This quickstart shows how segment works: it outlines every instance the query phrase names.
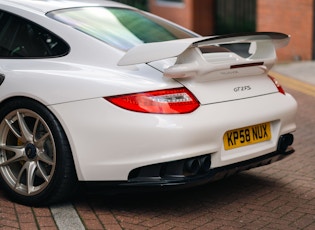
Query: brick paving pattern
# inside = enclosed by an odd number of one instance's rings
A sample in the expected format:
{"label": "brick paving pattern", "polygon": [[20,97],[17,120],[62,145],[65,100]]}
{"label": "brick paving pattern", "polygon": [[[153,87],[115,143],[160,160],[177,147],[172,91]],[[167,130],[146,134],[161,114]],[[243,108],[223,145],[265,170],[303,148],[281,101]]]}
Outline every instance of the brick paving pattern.
{"label": "brick paving pattern", "polygon": [[[315,229],[315,118],[315,98],[297,91],[287,90],[297,99],[299,106],[297,121],[298,128],[296,132],[294,145],[296,152],[290,157],[274,164],[244,172],[224,180],[209,184],[205,186],[175,192],[120,195],[112,196],[90,195],[83,192],[72,202],[86,229],[108,229],[112,230],[127,229],[173,229],[265,229],[300,229],[311,230]],[[54,220],[49,208],[32,208],[12,203],[5,198],[0,187],[0,229],[58,229],[57,225]]]}

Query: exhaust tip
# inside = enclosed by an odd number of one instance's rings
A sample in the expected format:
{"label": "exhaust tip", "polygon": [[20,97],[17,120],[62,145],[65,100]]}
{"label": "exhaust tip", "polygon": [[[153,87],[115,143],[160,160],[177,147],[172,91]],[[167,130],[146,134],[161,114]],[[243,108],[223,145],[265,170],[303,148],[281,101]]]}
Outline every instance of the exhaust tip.
{"label": "exhaust tip", "polygon": [[210,155],[206,155],[206,156],[199,157],[187,160],[185,163],[184,168],[185,171],[189,173],[194,175],[206,172],[210,170],[211,163],[211,159]]}
{"label": "exhaust tip", "polygon": [[209,155],[202,157],[200,160],[201,166],[201,170],[204,172],[208,171],[210,169],[211,163],[211,159],[210,155]]}
{"label": "exhaust tip", "polygon": [[294,140],[294,136],[291,134],[286,134],[281,136],[280,137],[278,142],[278,146],[277,151],[278,151],[282,154],[285,154],[288,147],[292,145]]}
{"label": "exhaust tip", "polygon": [[189,173],[196,174],[197,174],[201,167],[199,160],[196,158],[192,159],[191,159],[185,162],[185,171],[186,169]]}

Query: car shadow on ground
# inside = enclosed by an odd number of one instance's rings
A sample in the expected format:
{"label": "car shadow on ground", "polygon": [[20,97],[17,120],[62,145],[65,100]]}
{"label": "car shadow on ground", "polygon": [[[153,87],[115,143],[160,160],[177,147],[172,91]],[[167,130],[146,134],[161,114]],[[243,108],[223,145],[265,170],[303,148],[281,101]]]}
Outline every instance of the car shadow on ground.
{"label": "car shadow on ground", "polygon": [[277,180],[273,180],[270,178],[265,178],[251,172],[244,172],[225,179],[207,184],[205,185],[187,189],[182,189],[173,191],[145,192],[135,192],[129,193],[128,190],[124,193],[113,194],[109,194],[105,191],[94,191],[83,189],[78,192],[77,196],[73,198],[73,203],[79,205],[86,202],[95,207],[101,208],[104,207],[111,209],[121,209],[154,210],[155,207],[158,211],[162,209],[166,210],[172,207],[179,210],[186,209],[192,210],[198,208],[199,210],[201,206],[221,206],[237,202],[244,203],[248,203],[257,199],[258,196],[263,196],[275,190],[278,191],[283,188],[283,184]]}

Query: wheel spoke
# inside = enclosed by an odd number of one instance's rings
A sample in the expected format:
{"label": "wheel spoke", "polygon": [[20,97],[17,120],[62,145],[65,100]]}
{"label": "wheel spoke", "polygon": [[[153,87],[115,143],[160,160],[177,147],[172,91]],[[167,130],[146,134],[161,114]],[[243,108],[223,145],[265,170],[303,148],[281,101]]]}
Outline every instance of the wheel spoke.
{"label": "wheel spoke", "polygon": [[49,179],[50,175],[47,175],[45,168],[44,170],[43,168],[39,163],[38,161],[37,166],[37,175],[43,179],[47,182],[49,181]]}
{"label": "wheel spoke", "polygon": [[22,138],[18,131],[16,129],[13,125],[12,121],[7,119],[5,119],[5,121],[11,131],[18,139]]}
{"label": "wheel spoke", "polygon": [[27,168],[27,189],[29,195],[33,190],[34,186],[35,175],[35,171],[37,167],[35,162],[27,162],[29,163],[25,165],[29,166]]}
{"label": "wheel spoke", "polygon": [[15,188],[17,189],[23,184],[22,179],[23,174],[24,176],[24,171],[26,176],[26,181],[27,193],[30,194],[31,194],[34,189],[35,171],[37,167],[36,163],[33,161],[27,161],[23,166],[21,169],[17,178]]}
{"label": "wheel spoke", "polygon": [[23,115],[18,112],[17,113],[18,121],[20,128],[22,137],[22,141],[25,142],[33,142],[33,136],[29,129],[27,124],[23,116]]}
{"label": "wheel spoke", "polygon": [[[38,139],[34,140],[34,141],[37,147],[39,148],[43,148],[45,142],[50,135],[51,134],[47,132],[47,133],[44,134],[41,138],[37,140]],[[35,138],[35,135],[34,136]]]}
{"label": "wheel spoke", "polygon": [[10,146],[2,145],[1,144],[0,149],[10,151],[15,153],[15,155],[14,156],[10,158],[5,160],[5,161],[0,163],[0,166],[5,166],[10,164],[14,162],[20,161],[21,160],[25,160],[24,147],[16,146]]}
{"label": "wheel spoke", "polygon": [[54,162],[52,158],[51,160],[51,156],[50,158],[45,152],[42,152],[38,153],[38,160],[43,162],[49,165],[54,165]]}
{"label": "wheel spoke", "polygon": [[39,124],[40,121],[39,118],[37,118],[35,123],[34,126],[32,136],[33,134],[34,142],[36,142],[36,146],[38,147],[42,147],[43,146],[43,142],[45,141],[46,136],[50,135],[48,134],[47,133],[38,140],[37,139],[36,134]]}

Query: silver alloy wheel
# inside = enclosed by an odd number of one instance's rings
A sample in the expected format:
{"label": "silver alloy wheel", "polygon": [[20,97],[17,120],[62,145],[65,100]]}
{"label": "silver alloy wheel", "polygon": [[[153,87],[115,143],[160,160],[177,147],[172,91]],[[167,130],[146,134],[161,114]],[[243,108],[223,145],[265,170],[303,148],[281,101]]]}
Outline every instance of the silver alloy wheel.
{"label": "silver alloy wheel", "polygon": [[32,196],[37,194],[44,190],[49,184],[55,171],[56,163],[56,149],[54,139],[50,128],[41,116],[33,111],[26,109],[18,109],[12,111],[5,116],[0,125],[0,172],[2,177],[11,188],[14,191],[24,196]]}

